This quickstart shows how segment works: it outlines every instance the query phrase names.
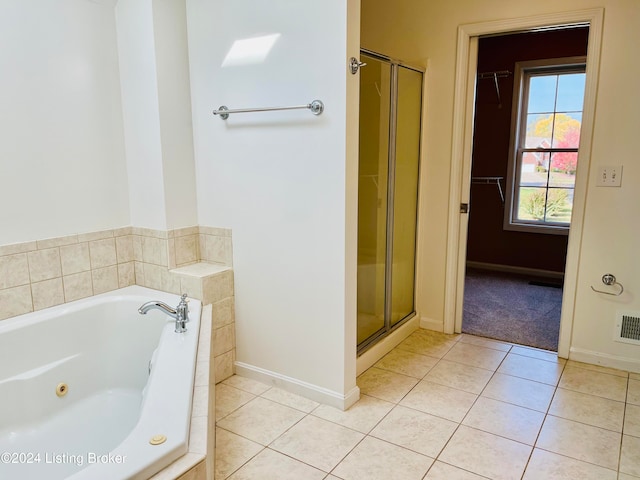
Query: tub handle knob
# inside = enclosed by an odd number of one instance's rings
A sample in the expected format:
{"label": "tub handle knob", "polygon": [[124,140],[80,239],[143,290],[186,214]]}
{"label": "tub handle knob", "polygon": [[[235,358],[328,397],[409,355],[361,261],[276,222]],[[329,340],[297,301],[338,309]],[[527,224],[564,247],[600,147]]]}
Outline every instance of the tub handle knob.
{"label": "tub handle knob", "polygon": [[175,333],[183,333],[187,331],[186,324],[189,320],[188,313],[188,304],[186,300],[187,295],[183,294],[179,303],[176,307],[175,321]]}
{"label": "tub handle knob", "polygon": [[187,294],[185,293],[181,295],[181,299],[176,309],[178,313],[178,315],[182,315],[182,317],[185,323],[190,321],[189,320],[188,311],[189,311],[188,306]]}

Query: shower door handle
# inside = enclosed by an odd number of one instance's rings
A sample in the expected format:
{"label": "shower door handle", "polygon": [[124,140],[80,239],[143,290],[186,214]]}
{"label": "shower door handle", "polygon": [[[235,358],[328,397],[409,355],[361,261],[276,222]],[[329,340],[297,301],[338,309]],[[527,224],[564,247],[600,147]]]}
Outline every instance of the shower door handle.
{"label": "shower door handle", "polygon": [[350,60],[349,64],[350,72],[355,75],[358,72],[359,68],[368,65],[365,63],[360,61],[354,57],[351,57]]}

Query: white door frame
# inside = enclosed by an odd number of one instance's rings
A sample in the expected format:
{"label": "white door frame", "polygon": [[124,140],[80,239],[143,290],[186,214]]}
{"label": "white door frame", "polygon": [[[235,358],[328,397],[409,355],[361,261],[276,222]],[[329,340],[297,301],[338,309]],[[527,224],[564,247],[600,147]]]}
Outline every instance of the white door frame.
{"label": "white door frame", "polygon": [[458,29],[456,71],[454,101],[448,227],[444,316],[444,333],[461,332],[467,238],[468,215],[459,213],[459,204],[469,202],[474,107],[475,99],[475,74],[477,66],[477,39],[483,35],[532,31],[550,26],[587,25],[589,29],[584,105],[580,145],[580,165],[576,174],[572,219],[568,242],[567,258],[565,272],[558,353],[561,358],[568,358],[571,342],[577,281],[591,153],[591,142],[593,129],[604,13],[604,8],[590,9],[462,25]]}

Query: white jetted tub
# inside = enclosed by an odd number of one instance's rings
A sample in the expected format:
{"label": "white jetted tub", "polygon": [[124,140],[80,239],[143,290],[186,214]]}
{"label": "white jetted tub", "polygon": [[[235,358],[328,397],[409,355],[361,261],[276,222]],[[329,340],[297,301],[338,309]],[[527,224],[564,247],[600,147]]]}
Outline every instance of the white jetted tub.
{"label": "white jetted tub", "polygon": [[145,315],[138,314],[138,308],[147,301],[159,300],[175,309],[180,300],[179,296],[137,286],[133,286],[36,312],[0,321],[0,479],[41,480],[71,479],[76,480],[93,480],[146,479],[187,452],[201,305],[196,299],[189,302],[189,320],[186,333],[175,333],[175,319],[159,310],[151,310]]}

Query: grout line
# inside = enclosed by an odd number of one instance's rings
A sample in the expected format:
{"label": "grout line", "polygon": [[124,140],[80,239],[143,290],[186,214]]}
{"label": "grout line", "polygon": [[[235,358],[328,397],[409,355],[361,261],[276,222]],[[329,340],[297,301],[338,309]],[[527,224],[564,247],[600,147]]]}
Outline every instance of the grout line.
{"label": "grout line", "polygon": [[627,412],[627,407],[628,403],[627,402],[629,394],[629,384],[630,386],[629,378],[627,378],[627,386],[625,394],[625,406],[623,411],[622,428],[620,437],[620,441],[618,459],[617,465],[618,477],[619,475],[621,466],[622,458],[623,447],[625,432],[625,423]]}
{"label": "grout line", "polygon": [[[247,459],[239,466],[234,470],[230,472],[222,479],[215,478],[215,480],[225,480],[230,477],[239,470],[256,457],[265,450],[268,448],[264,446],[235,433],[221,427],[215,427],[220,428],[234,435],[236,435],[242,438],[250,441],[259,445],[260,445],[261,449],[255,454],[251,456]],[[215,475],[215,462],[214,464],[214,477]],[[214,458],[215,456],[215,447],[214,449]]]}
{"label": "grout line", "polygon": [[[492,399],[492,400],[530,410],[534,412],[543,414],[544,417],[532,446],[523,442],[482,430],[473,426],[465,425],[468,428],[509,440],[525,445],[531,449],[522,473],[521,478],[523,478],[529,466],[532,456],[536,449],[549,452],[554,455],[565,458],[586,463],[601,468],[614,471],[610,468],[587,461],[578,459],[542,448],[537,445],[539,441],[542,430],[547,420],[550,416],[560,418],[569,421],[613,432],[620,434],[620,443],[617,467],[617,471],[619,472],[622,456],[622,443],[624,436],[624,420],[626,417],[626,406],[628,405],[630,378],[627,374],[627,388],[626,388],[624,404],[623,424],[622,431],[618,432],[589,424],[568,419],[564,419],[563,417],[558,417],[549,413],[554,400],[555,400],[560,388],[559,384],[568,366],[566,362],[557,362],[562,366],[558,378],[554,384],[547,384],[526,378],[499,372],[498,370],[506,360],[511,353],[518,355],[517,353],[511,351],[514,345],[507,351],[504,351],[505,355],[496,368],[492,370],[493,373],[482,389],[479,394],[475,394],[476,398],[471,406],[460,422],[452,422],[457,424],[455,429],[444,444],[436,456],[433,462],[425,474],[424,479],[428,473],[433,467],[437,461],[447,464],[464,471],[469,471],[462,468],[439,460],[441,454],[447,447],[452,439],[456,434],[467,417],[487,388],[490,382],[495,378],[498,373],[505,376],[538,383],[549,386],[553,388],[553,394],[545,410],[545,411],[536,410],[531,408],[497,399]],[[438,358],[434,365],[420,378],[411,376],[391,370],[381,369],[388,372],[417,380],[417,383],[410,388],[398,401],[389,401],[363,392],[363,395],[371,396],[385,402],[392,404],[391,409],[376,422],[373,427],[369,429],[367,433],[361,432],[352,428],[330,420],[324,419],[321,417],[315,417],[314,412],[321,406],[319,405],[310,412],[299,411],[304,414],[304,416],[271,442],[270,445],[285,434],[292,428],[309,415],[313,415],[315,418],[319,418],[341,427],[349,429],[349,430],[363,435],[362,439],[356,443],[354,447],[349,450],[331,470],[325,478],[327,478],[344,460],[350,454],[368,437],[382,441],[414,453],[431,458],[431,456],[425,454],[387,440],[379,439],[371,434],[375,428],[383,422],[398,406],[419,412],[424,414],[451,422],[451,420],[443,417],[409,407],[400,404],[409,394],[415,390],[416,386],[425,381],[428,375],[440,362],[446,356],[457,343],[453,343],[447,350],[442,357]],[[299,459],[286,454],[282,452],[278,452],[295,460],[321,471],[325,471]],[[548,360],[545,360],[535,357],[522,356],[534,360],[541,360],[553,363]],[[431,358],[435,358],[421,353],[408,351],[413,354],[425,356]],[[470,344],[478,347],[490,349],[490,347],[483,346],[470,343]],[[288,405],[281,404],[280,402],[274,402],[288,407],[289,408],[295,408]],[[458,390],[460,389],[444,385],[448,388]],[[578,392],[587,395],[591,395],[584,392]],[[476,475],[480,475],[474,472],[470,472]],[[472,366],[474,365],[463,364],[463,365]],[[237,390],[245,391],[242,388]],[[595,396],[599,398],[606,398],[604,397]],[[599,373],[608,373],[606,372],[596,372]],[[483,397],[487,399],[492,397]],[[262,397],[263,392],[259,396]],[[616,400],[609,399],[609,400],[616,401]],[[404,350],[400,348],[398,350]],[[233,388],[237,388],[230,385]],[[247,463],[249,460],[242,465]],[[261,452],[265,449],[263,448]],[[475,367],[479,368],[483,367]]]}
{"label": "grout line", "polygon": [[450,466],[458,470],[464,471],[476,476],[480,478],[491,480],[492,480],[491,477],[486,477],[486,476],[470,470],[468,470],[462,467],[451,464],[451,463],[436,459],[423,478],[423,480],[425,480],[426,476],[436,463],[437,462]]}
{"label": "grout line", "polygon": [[526,473],[528,468],[532,457],[537,447],[538,442],[543,428],[549,415],[549,411],[555,397],[557,393],[558,387],[566,366],[566,362],[562,365],[562,369],[554,387],[554,391],[546,410],[544,413],[544,417],[534,441],[533,446],[526,463],[525,468],[522,475],[523,480]]}

